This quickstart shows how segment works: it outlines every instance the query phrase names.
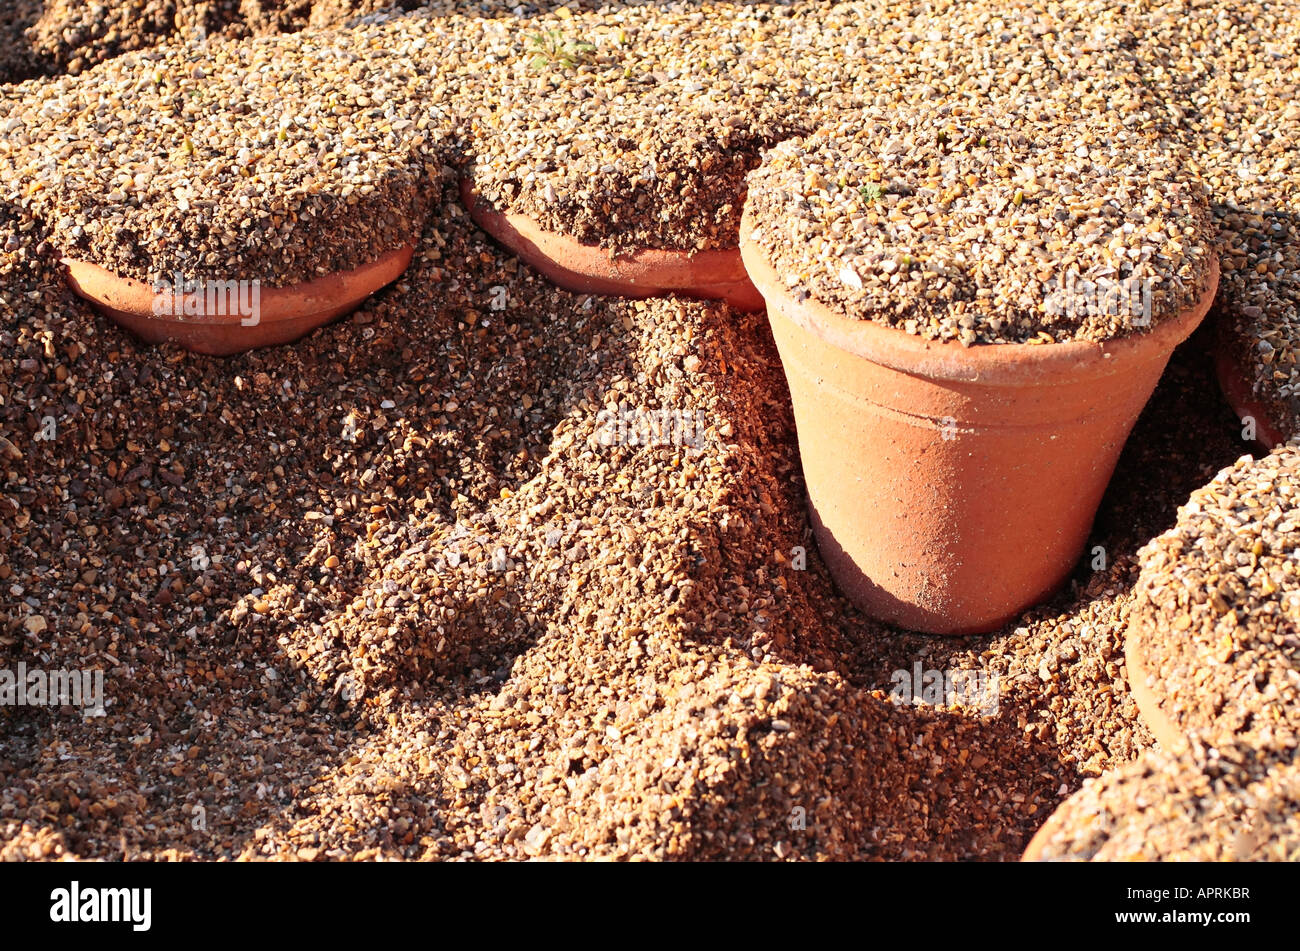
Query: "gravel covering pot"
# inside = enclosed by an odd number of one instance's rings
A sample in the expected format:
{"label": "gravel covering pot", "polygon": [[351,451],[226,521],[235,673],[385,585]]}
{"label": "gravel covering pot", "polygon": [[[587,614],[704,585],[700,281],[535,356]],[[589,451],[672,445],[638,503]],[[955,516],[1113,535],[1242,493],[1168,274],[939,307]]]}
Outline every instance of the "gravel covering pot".
{"label": "gravel covering pot", "polygon": [[462,199],[473,220],[497,241],[557,285],[573,292],[641,298],[676,293],[702,298],[722,300],[740,311],[761,311],[765,303],[745,271],[739,250],[709,250],[693,252],[646,250],[614,256],[607,249],[583,243],[566,235],[548,231],[528,216],[498,212],[485,203],[477,201],[472,182],[465,178],[460,184]]}
{"label": "gravel covering pot", "polygon": [[[368,296],[398,278],[408,266],[414,253],[414,243],[394,249],[358,268],[283,287],[258,289],[258,311],[255,319],[223,307],[221,313],[205,314],[205,304],[196,293],[178,297],[166,289],[156,289],[147,282],[123,277],[87,261],[65,259],[66,275],[70,287],[104,314],[148,343],[174,342],[193,352],[221,356],[291,342],[358,307]],[[186,315],[187,309],[200,311]]]}
{"label": "gravel covering pot", "polygon": [[1215,266],[1197,304],[1146,333],[1104,342],[974,346],[928,340],[867,321],[845,318],[811,298],[797,303],[751,238],[748,214],[741,228],[741,249],[748,272],[761,292],[790,387],[813,526],[823,558],[842,591],[867,613],[902,627],[935,634],[966,634],[993,631],[1054,591],[1075,567],[1123,444],[1174,350],[1198,325],[1212,302],[1219,272]]}

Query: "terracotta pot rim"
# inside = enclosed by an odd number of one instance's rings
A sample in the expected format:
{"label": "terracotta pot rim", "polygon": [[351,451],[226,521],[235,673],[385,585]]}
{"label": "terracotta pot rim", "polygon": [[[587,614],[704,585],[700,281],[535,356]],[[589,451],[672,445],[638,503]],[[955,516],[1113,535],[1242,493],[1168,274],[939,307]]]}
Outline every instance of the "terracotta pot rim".
{"label": "terracotta pot rim", "polygon": [[[252,337],[257,326],[301,319],[334,310],[344,301],[358,303],[399,276],[406,270],[417,244],[413,241],[385,252],[376,258],[351,270],[335,272],[305,281],[279,287],[259,287],[259,311],[257,323],[246,327]],[[127,314],[160,326],[175,325],[222,328],[243,326],[241,314],[195,315],[173,314],[170,306],[164,308],[165,313],[154,313],[155,299],[172,303],[176,295],[169,291],[156,294],[150,282],[120,275],[90,261],[64,256],[61,260],[69,283],[78,294],[95,304],[114,312]]]}
{"label": "terracotta pot rim", "polygon": [[1044,856],[1044,852],[1048,846],[1057,812],[1069,801],[1068,797],[1053,812],[1034,834],[1025,848],[1020,861],[1027,862],[1060,861],[1065,859]]}
{"label": "terracotta pot rim", "polygon": [[500,211],[480,199],[471,176],[461,176],[459,188],[462,202],[474,222],[494,239],[557,286],[577,293],[644,298],[675,293],[724,300],[741,310],[763,310],[763,301],[750,279],[737,248],[720,248],[691,251],[648,248],[616,253],[560,232],[551,231],[527,215]]}
{"label": "terracotta pot rim", "polygon": [[1186,735],[1161,708],[1157,696],[1147,684],[1148,672],[1143,662],[1138,645],[1138,629],[1142,622],[1134,615],[1130,615],[1125,634],[1124,653],[1130,688],[1142,720],[1162,747],[1172,751],[1180,747],[1188,741]]}
{"label": "terracotta pot rim", "polygon": [[1223,395],[1240,420],[1248,416],[1255,420],[1256,442],[1269,451],[1286,441],[1275,421],[1274,415],[1270,408],[1255,395],[1251,386],[1241,372],[1241,367],[1233,355],[1233,341],[1227,327],[1226,314],[1216,314],[1217,322],[1213,357],[1216,377]]}
{"label": "terracotta pot rim", "polygon": [[748,206],[741,222],[740,248],[748,274],[766,298],[787,301],[786,313],[808,331],[841,350],[901,372],[943,380],[1009,386],[1028,386],[1105,376],[1118,371],[1118,363],[1161,360],[1194,331],[1213,303],[1219,280],[1218,258],[1211,258],[1210,276],[1195,305],[1157,324],[1152,330],[1104,341],[1072,341],[1049,344],[986,344],[967,347],[957,342],[933,341],[895,328],[843,316],[815,298],[795,303],[761,248],[752,240],[753,222]]}

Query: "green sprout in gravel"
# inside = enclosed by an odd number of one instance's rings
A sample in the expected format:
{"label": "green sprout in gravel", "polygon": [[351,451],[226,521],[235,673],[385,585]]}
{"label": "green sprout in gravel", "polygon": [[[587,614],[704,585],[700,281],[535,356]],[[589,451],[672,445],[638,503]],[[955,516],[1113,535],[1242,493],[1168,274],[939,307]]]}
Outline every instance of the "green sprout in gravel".
{"label": "green sprout in gravel", "polygon": [[884,189],[879,183],[867,183],[859,188],[859,192],[863,199],[868,203],[877,201],[884,195]]}
{"label": "green sprout in gravel", "polygon": [[556,67],[567,70],[573,70],[590,59],[592,53],[596,50],[596,46],[590,42],[566,38],[557,30],[548,30],[529,35],[529,48],[535,52],[529,63],[531,69],[540,70]]}

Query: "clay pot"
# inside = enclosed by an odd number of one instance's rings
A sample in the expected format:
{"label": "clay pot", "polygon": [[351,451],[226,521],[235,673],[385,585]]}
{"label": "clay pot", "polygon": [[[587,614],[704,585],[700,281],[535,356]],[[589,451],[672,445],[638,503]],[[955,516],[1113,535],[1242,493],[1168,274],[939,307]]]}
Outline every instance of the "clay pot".
{"label": "clay pot", "polygon": [[1218,278],[1217,264],[1197,305],[1146,333],[1104,343],[972,346],[936,342],[867,321],[846,318],[812,299],[796,303],[758,246],[750,241],[748,214],[741,228],[741,249],[748,272],[767,301],[767,311],[791,392],[813,526],[823,559],[843,592],[867,613],[901,627],[940,635],[993,631],[1054,592],[1076,566],[1121,449],[1175,347],[1191,333],[1211,305]]}
{"label": "clay pot", "polygon": [[414,243],[388,252],[362,267],[283,287],[258,289],[257,314],[250,317],[224,302],[208,315],[202,294],[175,294],[169,290],[156,290],[147,281],[125,278],[89,262],[65,258],[67,280],[72,289],[115,322],[149,343],[174,342],[193,352],[222,356],[290,342],[355,309],[366,297],[396,279],[406,269],[414,253]]}
{"label": "clay pot", "polygon": [[1153,748],[1087,782],[1057,807],[1028,843],[1021,860],[1028,862],[1053,861],[1188,861],[1205,862],[1274,860],[1297,854],[1300,836],[1294,817],[1300,806],[1300,761],[1294,745],[1235,741],[1226,737],[1212,744],[1203,740],[1173,749]]}
{"label": "clay pot", "polygon": [[1044,826],[1040,827],[1028,844],[1022,854],[1021,861],[1026,863],[1046,861],[1051,837],[1054,831],[1053,820],[1056,815],[1052,815]]}
{"label": "clay pot", "polygon": [[1143,623],[1137,615],[1130,615],[1125,640],[1125,660],[1130,689],[1141,717],[1157,741],[1167,750],[1177,749],[1188,740],[1187,734],[1174,723],[1161,707],[1159,699],[1151,686],[1148,672],[1144,663],[1135,625]]}
{"label": "clay pot", "polygon": [[1230,318],[1225,313],[1215,313],[1214,365],[1220,387],[1226,399],[1240,420],[1253,419],[1255,427],[1255,441],[1270,451],[1285,441],[1274,414],[1267,405],[1256,396],[1245,369],[1246,364],[1240,355],[1243,342],[1238,339],[1231,328]]}
{"label": "clay pot", "polygon": [[536,221],[524,215],[501,213],[476,197],[471,180],[463,179],[460,185],[462,200],[475,223],[504,247],[548,278],[553,284],[574,292],[638,298],[676,294],[700,298],[723,300],[739,311],[762,311],[765,302],[748,277],[738,249],[695,251],[642,250],[615,256],[608,250],[544,228]]}

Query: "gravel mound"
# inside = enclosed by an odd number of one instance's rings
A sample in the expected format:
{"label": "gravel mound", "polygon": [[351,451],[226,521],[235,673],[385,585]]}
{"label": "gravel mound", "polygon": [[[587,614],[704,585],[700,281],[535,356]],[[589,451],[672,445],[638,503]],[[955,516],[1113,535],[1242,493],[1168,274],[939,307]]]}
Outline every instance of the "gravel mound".
{"label": "gravel mound", "polygon": [[875,321],[929,339],[981,343],[1049,343],[1075,339],[1103,340],[1146,329],[1193,306],[1209,280],[1214,234],[1204,194],[1169,150],[1121,122],[1076,119],[1074,103],[1021,100],[1007,113],[945,102],[916,105],[897,103],[849,112],[810,136],[777,147],[749,181],[755,240],[799,299],[811,297],[851,317]]}
{"label": "gravel mound", "polygon": [[33,214],[52,224],[62,252],[142,280],[182,272],[187,278],[256,279],[277,287],[360,265],[412,240],[441,184],[446,123],[439,110],[421,101],[427,82],[412,63],[387,49],[370,32],[321,32],[244,41],[189,44],[119,57],[84,75],[53,80],[0,106],[6,144],[0,156],[0,185]]}

